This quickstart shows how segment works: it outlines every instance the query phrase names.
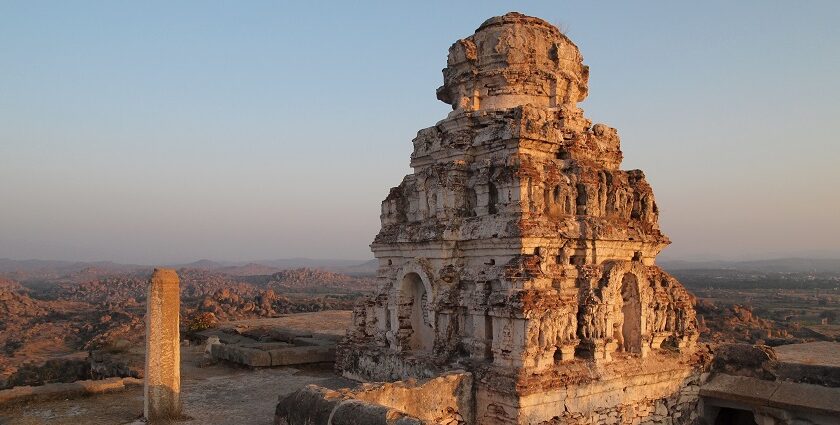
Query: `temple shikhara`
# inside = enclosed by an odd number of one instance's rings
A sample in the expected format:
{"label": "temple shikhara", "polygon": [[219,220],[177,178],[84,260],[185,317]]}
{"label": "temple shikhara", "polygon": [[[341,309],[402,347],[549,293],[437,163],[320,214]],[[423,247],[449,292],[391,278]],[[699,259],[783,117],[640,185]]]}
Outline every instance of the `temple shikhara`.
{"label": "temple shikhara", "polygon": [[577,105],[587,97],[589,71],[576,45],[559,30],[541,19],[513,13],[487,20],[473,34],[452,44],[437,97],[454,110],[436,125],[420,130],[413,141],[412,172],[390,191],[381,208],[381,229],[371,246],[379,264],[379,289],[366,303],[355,308],[353,327],[339,347],[336,366],[343,375],[370,382],[443,377],[455,370],[470,375],[471,399],[453,404],[459,415],[452,423],[505,424],[568,423],[633,423],[670,420],[679,423],[696,419],[698,364],[694,351],[698,335],[692,297],[679,282],[655,265],[655,258],[670,241],[659,229],[657,203],[642,170],[621,170],[622,154],[616,130],[604,124],[593,124]]}
{"label": "temple shikhara", "polygon": [[[667,396],[673,376],[684,376],[691,368],[686,362],[697,337],[692,298],[678,282],[654,264],[655,257],[670,242],[658,226],[658,209],[650,186],[641,170],[621,170],[622,153],[616,129],[589,121],[577,104],[587,97],[589,71],[576,45],[556,28],[542,20],[514,13],[485,21],[473,35],[452,44],[437,98],[453,106],[453,112],[434,126],[418,131],[410,161],[413,169],[382,203],[382,228],[371,246],[380,264],[380,288],[374,297],[355,313],[355,327],[344,351],[341,367],[345,374],[375,381],[428,376],[454,366],[480,371],[487,385],[478,384],[479,417],[500,415],[494,423],[511,423],[589,392],[587,386],[609,386],[611,380],[645,376],[639,396]],[[614,398],[621,403],[635,396],[630,391]],[[649,375],[666,365],[661,378]]]}

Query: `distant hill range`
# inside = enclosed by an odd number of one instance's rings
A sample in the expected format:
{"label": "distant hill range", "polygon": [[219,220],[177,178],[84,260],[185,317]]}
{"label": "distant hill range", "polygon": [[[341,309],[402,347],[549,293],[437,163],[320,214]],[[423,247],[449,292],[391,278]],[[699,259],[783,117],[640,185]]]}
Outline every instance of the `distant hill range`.
{"label": "distant hill range", "polygon": [[200,260],[195,262],[167,266],[174,268],[189,268],[221,272],[232,275],[244,276],[273,274],[285,270],[304,268],[322,270],[354,276],[364,276],[375,275],[378,267],[376,260],[363,261],[355,260],[321,259],[296,258],[289,259],[261,260],[250,262],[230,262],[206,260]]}
{"label": "distant hill range", "polygon": [[152,266],[133,265],[121,264],[107,261],[91,262],[79,262],[48,260],[22,260],[0,259],[0,274],[14,279],[18,279],[22,276],[29,275],[36,275],[44,277],[55,277],[87,271],[99,270],[110,272],[130,272],[150,269]]}
{"label": "distant hill range", "polygon": [[[366,261],[354,260],[294,258],[287,259],[261,260],[247,262],[217,261],[204,259],[189,263],[163,265],[176,269],[185,268],[218,272],[236,276],[270,275],[285,270],[304,268],[314,269],[354,276],[374,276],[378,266],[376,259]],[[746,261],[703,261],[661,260],[657,263],[667,271],[710,270],[724,270],[744,272],[781,273],[821,273],[840,274],[840,259],[806,258],[781,258],[777,259]],[[155,266],[151,265],[123,264],[106,261],[92,262],[81,262],[42,260],[22,260],[0,259],[0,275],[15,278],[11,275],[32,274],[58,276],[89,271],[130,272],[147,272]]]}
{"label": "distant hill range", "polygon": [[694,261],[672,260],[661,260],[656,263],[668,271],[693,270],[732,270],[746,272],[785,273],[840,273],[840,259],[804,258],[781,258],[776,259],[745,261]]}
{"label": "distant hill range", "polygon": [[[323,259],[292,258],[288,259],[264,260],[248,262],[215,261],[204,259],[189,263],[161,265],[177,269],[185,268],[218,272],[236,276],[269,275],[285,270],[304,268],[315,269],[355,276],[372,276],[376,274],[377,266],[376,260],[363,261],[359,260],[339,260]],[[55,277],[83,272],[97,271],[114,272],[148,272],[157,265],[122,264],[107,261],[91,262],[81,262],[46,260],[22,260],[0,259],[0,274],[13,278],[19,278],[26,275],[51,276]]]}

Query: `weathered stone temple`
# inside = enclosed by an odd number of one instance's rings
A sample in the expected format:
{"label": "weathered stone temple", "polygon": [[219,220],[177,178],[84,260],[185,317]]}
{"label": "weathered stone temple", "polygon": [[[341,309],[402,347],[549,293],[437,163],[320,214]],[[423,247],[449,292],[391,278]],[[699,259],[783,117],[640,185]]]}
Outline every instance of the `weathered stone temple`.
{"label": "weathered stone temple", "polygon": [[346,376],[375,382],[433,377],[451,370],[463,370],[474,376],[469,411],[459,413],[480,424],[692,422],[697,419],[696,409],[700,361],[694,351],[697,335],[692,296],[672,277],[655,265],[655,257],[670,241],[659,229],[657,205],[642,170],[621,170],[622,153],[616,129],[589,121],[577,104],[587,97],[589,70],[575,44],[552,25],[540,19],[512,13],[486,20],[473,35],[452,44],[437,97],[454,110],[436,125],[419,131],[413,142],[412,171],[382,202],[382,227],[371,246],[379,263],[379,292],[355,310],[353,327],[339,348],[337,367]]}

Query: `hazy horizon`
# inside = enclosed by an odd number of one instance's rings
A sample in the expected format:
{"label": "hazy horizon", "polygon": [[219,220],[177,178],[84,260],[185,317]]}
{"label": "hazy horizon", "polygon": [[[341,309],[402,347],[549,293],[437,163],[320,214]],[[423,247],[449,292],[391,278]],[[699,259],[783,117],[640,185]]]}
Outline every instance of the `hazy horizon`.
{"label": "hazy horizon", "polygon": [[379,228],[380,202],[409,170],[409,157],[415,132],[444,118],[451,108],[435,98],[450,44],[471,34],[486,18],[515,10],[558,24],[579,47],[591,70],[589,98],[581,105],[590,119],[618,128],[625,159],[621,169],[643,169],[656,195],[662,229],[673,241],[660,258],[687,260],[745,260],[790,257],[840,258],[840,150],[835,123],[840,109],[840,3],[825,1],[798,3],[767,1],[585,5],[573,2],[488,2],[468,3],[290,5],[275,3],[106,3],[21,2],[0,4],[0,173],[0,258],[115,262],[129,264],[178,264],[204,259],[232,261],[291,258],[361,260],[372,258],[368,246]]}
{"label": "hazy horizon", "polygon": [[[269,263],[279,262],[288,262],[294,267],[317,267],[321,265],[342,265],[346,266],[359,265],[375,260],[372,254],[369,258],[321,258],[299,257],[253,259],[241,260],[234,260],[215,258],[200,258],[178,261],[134,262],[121,262],[105,259],[90,259],[86,260],[70,259],[16,258],[0,257],[0,261],[8,260],[19,262],[35,261],[42,262],[77,263],[113,263],[118,265],[151,267],[162,266],[183,266],[208,261],[216,263],[222,266],[236,266],[253,264],[273,266]],[[687,258],[677,258],[661,255],[656,258],[659,263],[742,263],[796,260],[811,261],[840,261],[840,257],[832,254],[824,254],[816,253],[812,255],[807,254],[792,256],[778,256],[731,258],[705,258],[701,257]],[[314,263],[306,266],[307,262]]]}

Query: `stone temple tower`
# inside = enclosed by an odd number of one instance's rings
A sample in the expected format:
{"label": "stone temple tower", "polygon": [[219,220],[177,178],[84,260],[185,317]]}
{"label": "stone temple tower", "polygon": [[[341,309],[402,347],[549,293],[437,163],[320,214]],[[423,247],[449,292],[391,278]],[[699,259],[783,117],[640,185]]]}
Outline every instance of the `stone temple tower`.
{"label": "stone temple tower", "polygon": [[697,335],[692,296],[672,277],[655,265],[655,257],[670,241],[659,229],[657,205],[642,170],[621,170],[622,153],[616,129],[587,120],[578,104],[587,96],[589,70],[574,42],[542,19],[511,13],[485,21],[474,34],[451,45],[438,98],[454,110],[437,125],[418,131],[411,157],[412,172],[390,191],[381,208],[382,227],[371,246],[379,263],[379,289],[368,301],[355,309],[353,326],[339,348],[337,366],[345,376],[378,381],[429,377],[451,369],[467,370],[475,375],[477,423],[590,423],[603,415],[644,419],[682,393],[684,403],[696,402],[696,394],[684,394],[696,372],[695,346]]}

